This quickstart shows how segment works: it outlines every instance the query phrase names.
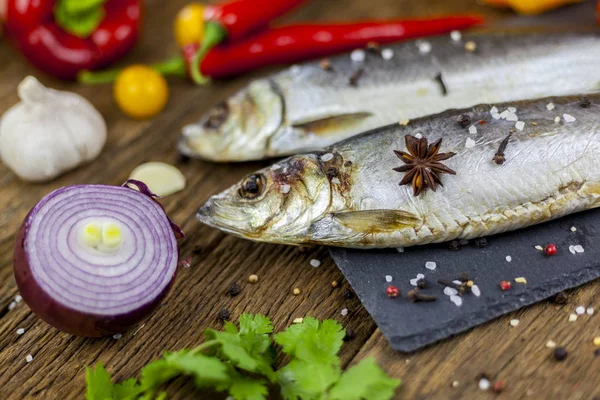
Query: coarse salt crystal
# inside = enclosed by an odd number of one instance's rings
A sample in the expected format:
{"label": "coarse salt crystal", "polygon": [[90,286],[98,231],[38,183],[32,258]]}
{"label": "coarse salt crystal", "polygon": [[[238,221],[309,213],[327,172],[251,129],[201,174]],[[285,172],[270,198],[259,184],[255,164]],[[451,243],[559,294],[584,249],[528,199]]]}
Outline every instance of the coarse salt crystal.
{"label": "coarse salt crystal", "polygon": [[489,390],[490,386],[490,382],[488,379],[484,378],[483,378],[479,380],[478,386],[481,391],[485,391]]}
{"label": "coarse salt crystal", "polygon": [[542,246],[538,245],[536,245],[535,248],[537,250],[542,251],[544,250]]}
{"label": "coarse salt crystal", "polygon": [[33,361],[33,356],[30,354],[28,354],[25,359],[26,359],[26,362],[29,363]]}
{"label": "coarse salt crystal", "polygon": [[576,118],[569,114],[565,114],[567,113],[563,114],[564,121],[568,123],[573,122],[577,119]]}
{"label": "coarse salt crystal", "polygon": [[463,301],[461,297],[457,295],[452,295],[451,294],[450,299],[455,305],[459,307],[463,305],[462,304]]}
{"label": "coarse salt crystal", "polygon": [[448,296],[450,296],[458,294],[458,290],[454,289],[456,288],[449,287],[445,287],[443,293]]}
{"label": "coarse salt crystal", "polygon": [[514,107],[508,107],[507,109],[510,113],[514,113],[518,110]]}
{"label": "coarse salt crystal", "polygon": [[320,266],[321,265],[321,261],[320,261],[316,259],[311,259],[310,261],[310,265],[315,268]]}
{"label": "coarse salt crystal", "polygon": [[349,309],[345,308],[341,310],[341,315],[343,316],[347,316],[348,312],[348,310]]}
{"label": "coarse salt crystal", "polygon": [[452,387],[454,388],[456,388],[460,385],[459,381],[455,381],[452,383]]}
{"label": "coarse salt crystal", "polygon": [[396,248],[397,252],[402,253],[404,252],[404,247],[400,247]]}
{"label": "coarse salt crystal", "polygon": [[505,258],[507,262],[511,262],[512,261],[512,257],[509,255],[508,254]]}
{"label": "coarse salt crystal", "polygon": [[415,134],[415,137],[419,139],[423,138],[423,135],[419,132]]}
{"label": "coarse salt crystal", "polygon": [[353,51],[352,52],[350,56],[351,60],[355,62],[360,62],[364,61],[366,57],[366,53],[361,49],[357,49]]}
{"label": "coarse salt crystal", "polygon": [[465,145],[465,147],[469,149],[474,147],[476,144],[476,143],[473,139],[469,138],[467,138]]}
{"label": "coarse salt crystal", "polygon": [[296,317],[293,321],[294,324],[299,324],[303,322],[303,318],[301,317],[297,318]]}
{"label": "coarse salt crystal", "polygon": [[477,129],[475,125],[471,125],[469,128],[469,133],[471,134],[475,134],[477,133]]}
{"label": "coarse salt crystal", "polygon": [[525,123],[522,121],[517,121],[515,125],[515,128],[521,131],[524,129]]}
{"label": "coarse salt crystal", "polygon": [[506,110],[501,113],[500,112],[500,116],[502,119],[506,119],[510,113],[508,110]]}
{"label": "coarse salt crystal", "polygon": [[270,168],[273,170],[277,170],[281,169],[281,165],[277,164],[274,165]]}
{"label": "coarse salt crystal", "polygon": [[15,302],[18,303],[22,300],[22,296],[20,295],[16,295],[14,299]]}
{"label": "coarse salt crystal", "polygon": [[569,322],[575,322],[577,320],[578,316],[575,314],[570,314],[569,317]]}
{"label": "coarse salt crystal", "polygon": [[461,32],[457,30],[454,30],[450,32],[450,36],[453,41],[457,42],[461,40],[462,36]]}
{"label": "coarse salt crystal", "polygon": [[576,254],[575,247],[574,245],[570,245],[569,248],[569,252],[573,253],[571,254]]}
{"label": "coarse salt crystal", "polygon": [[291,188],[292,187],[288,184],[283,184],[281,185],[280,186],[280,192],[284,194],[286,194],[290,192]]}
{"label": "coarse salt crystal", "polygon": [[491,116],[495,119],[497,120],[501,118],[501,115],[498,113],[492,113]]}
{"label": "coarse salt crystal", "polygon": [[555,105],[551,102],[550,104],[549,102],[546,106],[547,110],[552,111],[555,107]]}
{"label": "coarse salt crystal", "polygon": [[417,286],[418,282],[420,279],[424,279],[426,277],[422,274],[417,274],[416,278],[414,278],[410,280],[410,284],[413,286]]}
{"label": "coarse salt crystal", "polygon": [[585,251],[583,247],[584,246],[579,245],[575,245],[573,248],[576,253],[583,253]]}
{"label": "coarse salt crystal", "polygon": [[437,266],[435,262],[429,261],[427,263],[426,261],[425,267],[430,270],[435,270]]}
{"label": "coarse salt crystal", "polygon": [[510,321],[510,325],[514,327],[518,326],[520,322],[518,319],[513,319],[511,320]]}
{"label": "coarse salt crystal", "polygon": [[400,119],[399,124],[403,126],[407,126],[409,123],[410,121],[411,120],[406,118],[401,120]]}
{"label": "coarse salt crystal", "polygon": [[18,328],[16,331],[17,335],[21,335],[24,334],[25,330],[24,328]]}
{"label": "coarse salt crystal", "polygon": [[17,303],[13,301],[13,302],[10,303],[8,307],[8,309],[9,311],[14,309],[15,308]]}
{"label": "coarse salt crystal", "polygon": [[392,282],[393,278],[391,275],[386,275],[385,278],[386,282]]}
{"label": "coarse salt crystal", "polygon": [[496,106],[494,106],[490,109],[490,113],[493,114],[497,114],[499,110],[498,109]]}
{"label": "coarse salt crystal", "polygon": [[558,116],[556,116],[554,120],[555,124],[561,123],[560,122],[560,117]]}
{"label": "coarse salt crystal", "polygon": [[381,52],[381,55],[384,60],[389,60],[393,58],[394,56],[394,52],[392,49],[388,48],[384,48]]}
{"label": "coarse salt crystal", "polygon": [[478,286],[479,285],[473,285],[471,288],[471,292],[477,297],[481,296],[481,292]]}
{"label": "coarse salt crystal", "polygon": [[419,50],[422,54],[426,54],[432,51],[432,44],[426,41],[418,41],[417,44]]}
{"label": "coarse salt crystal", "polygon": [[463,283],[462,281],[458,280],[453,280],[452,282],[457,285],[462,285]]}
{"label": "coarse salt crystal", "polygon": [[584,306],[578,306],[575,311],[577,315],[583,315],[585,312],[586,311]]}
{"label": "coarse salt crystal", "polygon": [[574,226],[573,226],[570,228],[571,232],[576,232],[577,230],[578,229]]}
{"label": "coarse salt crystal", "polygon": [[554,341],[550,340],[546,343],[545,347],[546,346],[548,348],[554,348],[556,347],[556,343]]}
{"label": "coarse salt crystal", "polygon": [[333,159],[334,157],[335,156],[331,153],[327,153],[325,154],[321,157],[322,162],[323,161],[329,161]]}
{"label": "coarse salt crystal", "polygon": [[118,340],[122,338],[122,334],[120,333],[115,334],[113,335],[113,339]]}
{"label": "coarse salt crystal", "polygon": [[592,307],[588,307],[586,311],[587,314],[591,316],[592,315],[594,314],[594,308]]}
{"label": "coarse salt crystal", "polygon": [[516,114],[512,113],[510,113],[506,118],[507,121],[511,121],[514,122],[518,121],[518,118]]}
{"label": "coarse salt crystal", "polygon": [[340,182],[339,178],[335,177],[334,178],[333,177],[331,181],[333,184],[337,184],[337,185],[341,184],[341,180]]}

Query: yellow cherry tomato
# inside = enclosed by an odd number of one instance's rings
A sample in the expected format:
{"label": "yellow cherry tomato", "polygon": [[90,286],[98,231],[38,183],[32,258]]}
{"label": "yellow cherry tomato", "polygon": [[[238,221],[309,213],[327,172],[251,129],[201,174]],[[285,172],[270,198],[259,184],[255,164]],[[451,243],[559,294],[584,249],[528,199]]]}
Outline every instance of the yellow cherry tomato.
{"label": "yellow cherry tomato", "polygon": [[114,84],[113,93],[116,103],[123,112],[134,119],[143,119],[150,118],[158,114],[166,106],[169,95],[169,91],[167,83],[165,79],[159,72],[145,65],[134,65],[124,69],[118,76]]}
{"label": "yellow cherry tomato", "polygon": [[205,23],[204,18],[205,8],[202,4],[196,3],[190,3],[181,9],[176,16],[174,27],[174,35],[177,42],[180,47],[183,47],[189,44],[199,43],[203,40],[205,27]]}

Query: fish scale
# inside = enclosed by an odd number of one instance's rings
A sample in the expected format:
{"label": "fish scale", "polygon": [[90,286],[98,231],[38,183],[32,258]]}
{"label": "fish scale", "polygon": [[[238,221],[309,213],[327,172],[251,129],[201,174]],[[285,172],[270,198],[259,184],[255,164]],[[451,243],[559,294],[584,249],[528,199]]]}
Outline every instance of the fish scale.
{"label": "fish scale", "polygon": [[[514,130],[515,122],[492,118],[489,104],[458,110],[453,110],[414,120],[405,126],[394,124],[368,132],[334,145],[323,152],[315,152],[291,157],[277,164],[294,172],[284,176],[278,175],[277,170],[266,168],[256,173],[264,182],[260,197],[246,200],[239,184],[210,199],[198,214],[200,221],[237,235],[255,240],[296,245],[313,243],[350,247],[400,247],[459,239],[470,239],[520,228],[599,206],[600,193],[600,95],[589,95],[589,107],[581,107],[581,97],[562,97],[501,104],[497,106],[501,111],[514,106],[521,121],[525,123],[523,131]],[[392,170],[404,163],[394,154],[394,150],[407,151],[404,137],[420,132],[430,143],[442,138],[440,153],[453,152],[457,154],[442,163],[457,173],[440,175],[442,184],[436,191],[427,188],[417,197],[409,185],[398,186],[404,174]],[[473,135],[458,123],[458,117],[465,114],[483,123]],[[500,166],[492,161],[500,143],[512,132],[505,152],[505,162]],[[324,172],[333,167],[337,170],[336,180]],[[290,186],[289,193],[282,194],[278,188],[284,184]],[[467,148],[464,143],[470,138],[476,141],[475,147]],[[545,108],[550,101],[556,105],[551,112]],[[256,229],[255,221],[270,221]],[[574,121],[568,123],[563,114],[575,117]],[[557,115],[561,115],[559,123],[554,122]]]}

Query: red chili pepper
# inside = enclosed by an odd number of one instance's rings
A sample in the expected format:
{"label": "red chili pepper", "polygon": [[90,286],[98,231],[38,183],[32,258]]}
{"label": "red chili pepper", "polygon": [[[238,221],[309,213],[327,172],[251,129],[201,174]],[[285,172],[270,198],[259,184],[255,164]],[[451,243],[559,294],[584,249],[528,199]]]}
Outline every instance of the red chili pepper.
{"label": "red chili pepper", "polygon": [[[223,78],[248,72],[258,68],[274,64],[295,63],[364,47],[370,42],[383,44],[411,38],[447,33],[453,30],[464,29],[483,22],[482,17],[470,15],[423,20],[398,20],[335,24],[331,25],[321,24],[285,26],[268,30],[255,36],[236,43],[222,45],[211,50],[202,61],[200,70],[201,74],[213,78]],[[190,45],[183,49],[184,56],[192,69],[194,64],[190,56],[196,55],[194,45]]]}
{"label": "red chili pepper", "polygon": [[100,0],[77,3],[77,0],[8,0],[6,30],[9,35],[16,43],[23,55],[36,67],[50,74],[63,79],[74,79],[80,70],[92,70],[102,68],[122,57],[133,47],[139,36],[141,26],[142,0]]}

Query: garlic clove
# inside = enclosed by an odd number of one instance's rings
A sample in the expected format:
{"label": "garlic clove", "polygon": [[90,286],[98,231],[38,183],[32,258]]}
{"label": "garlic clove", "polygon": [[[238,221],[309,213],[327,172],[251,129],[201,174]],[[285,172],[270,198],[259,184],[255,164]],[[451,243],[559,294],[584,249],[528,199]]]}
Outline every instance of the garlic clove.
{"label": "garlic clove", "polygon": [[130,176],[130,179],[138,180],[143,182],[148,186],[151,191],[160,196],[168,196],[184,189],[186,182],[186,178],[180,170],[169,164],[161,162],[149,162],[140,165],[133,170]]}

